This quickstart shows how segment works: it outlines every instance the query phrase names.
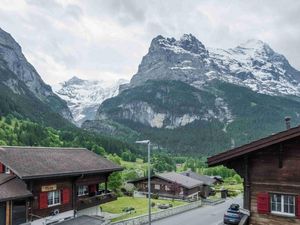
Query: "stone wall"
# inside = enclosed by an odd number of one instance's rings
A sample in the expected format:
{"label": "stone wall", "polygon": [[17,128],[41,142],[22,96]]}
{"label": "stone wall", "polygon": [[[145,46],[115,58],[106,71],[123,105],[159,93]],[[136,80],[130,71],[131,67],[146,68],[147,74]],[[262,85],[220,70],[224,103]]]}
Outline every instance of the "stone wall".
{"label": "stone wall", "polygon": [[[200,207],[202,204],[201,200],[199,201],[193,202],[186,205],[176,207],[167,209],[157,212],[151,214],[151,218],[153,222],[154,221],[171,216],[177,214],[193,209]],[[144,215],[140,216],[117,222],[113,223],[110,224],[114,225],[138,225],[147,224],[148,222],[148,215]]]}

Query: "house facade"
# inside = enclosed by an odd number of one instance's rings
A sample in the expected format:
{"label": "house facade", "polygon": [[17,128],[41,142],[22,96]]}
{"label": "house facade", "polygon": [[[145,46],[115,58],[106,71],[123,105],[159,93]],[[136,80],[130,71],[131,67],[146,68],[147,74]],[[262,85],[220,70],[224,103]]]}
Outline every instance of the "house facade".
{"label": "house facade", "polygon": [[[164,173],[153,175],[151,178],[151,193],[162,197],[180,199],[185,199],[185,200],[189,199],[198,200],[201,195],[203,187],[203,182],[196,180],[178,173],[172,172]],[[147,176],[130,182],[136,187],[137,191],[141,193],[148,194],[148,183]]]}
{"label": "house facade", "polygon": [[79,215],[96,215],[100,213],[100,209],[99,205],[116,199],[116,196],[108,191],[107,184],[109,175],[113,172],[122,170],[122,168],[86,149],[76,148],[50,148],[28,147],[0,147],[0,225],[18,225],[24,223],[28,223],[34,225],[49,224]]}
{"label": "house facade", "polygon": [[201,175],[192,171],[184,171],[186,172],[181,172],[180,174],[191,178],[202,182],[203,183],[200,194],[202,198],[206,198],[210,196],[212,192],[212,186],[213,186],[218,183],[218,180],[215,179],[205,175]]}
{"label": "house facade", "polygon": [[254,142],[208,158],[208,166],[224,165],[235,170],[240,176],[244,178],[244,208],[249,209],[251,214],[249,224],[256,225],[263,225],[267,224],[278,225],[300,224],[300,127],[296,127],[270,136]]}

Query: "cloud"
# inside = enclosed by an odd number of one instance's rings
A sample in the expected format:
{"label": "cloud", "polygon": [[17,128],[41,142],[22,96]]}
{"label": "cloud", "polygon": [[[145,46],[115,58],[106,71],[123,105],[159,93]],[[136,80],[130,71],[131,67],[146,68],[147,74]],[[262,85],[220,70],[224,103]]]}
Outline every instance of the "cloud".
{"label": "cloud", "polygon": [[278,0],[250,1],[228,0],[229,1],[213,0],[206,1],[202,0],[101,0],[2,0],[0,6],[0,26],[9,33],[20,43],[27,58],[37,69],[45,81],[51,84],[66,80],[74,75],[84,78],[93,79],[106,79],[129,78],[136,72],[142,56],[146,54],[152,38],[160,34],[167,36],[178,38],[184,33],[192,33],[207,46],[226,48],[233,47],[248,39],[255,38],[260,39],[268,43],[277,51],[285,55],[294,67],[300,69],[299,55],[300,45],[300,31],[299,27],[300,19],[300,2],[290,0],[282,1]]}

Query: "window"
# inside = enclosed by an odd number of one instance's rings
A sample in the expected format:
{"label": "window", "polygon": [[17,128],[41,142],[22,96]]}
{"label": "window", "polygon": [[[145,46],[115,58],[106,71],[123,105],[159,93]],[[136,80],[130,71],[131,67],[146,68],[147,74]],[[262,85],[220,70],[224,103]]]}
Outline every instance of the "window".
{"label": "window", "polygon": [[11,172],[9,168],[5,166],[5,172],[6,174],[10,174]]}
{"label": "window", "polygon": [[61,198],[60,191],[51,191],[53,192],[48,192],[48,207],[59,205],[60,205],[61,202]]}
{"label": "window", "polygon": [[160,190],[160,185],[159,184],[155,184],[154,189],[156,190]]}
{"label": "window", "polygon": [[78,187],[78,196],[83,196],[88,194],[88,186],[82,185]]}
{"label": "window", "polygon": [[279,194],[271,194],[271,212],[273,213],[282,214],[286,215],[295,216],[295,196],[291,195]]}

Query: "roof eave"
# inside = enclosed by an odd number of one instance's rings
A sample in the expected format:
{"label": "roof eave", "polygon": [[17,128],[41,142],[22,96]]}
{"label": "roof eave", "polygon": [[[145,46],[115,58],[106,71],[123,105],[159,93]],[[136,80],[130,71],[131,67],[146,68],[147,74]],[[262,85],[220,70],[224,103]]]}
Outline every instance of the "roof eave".
{"label": "roof eave", "polygon": [[207,162],[208,166],[215,166],[220,165],[237,158],[242,156],[272,145],[275,144],[300,136],[300,127],[296,127],[289,130],[284,131],[255,141],[236,148],[229,150],[213,156],[207,159]]}
{"label": "roof eave", "polygon": [[64,173],[54,174],[37,175],[31,176],[20,176],[16,173],[22,180],[27,180],[43,178],[61,177],[66,176],[71,176],[86,175],[102,173],[116,172],[121,171],[125,168],[121,167],[120,167],[118,168],[109,169],[103,170],[91,171],[73,172]]}
{"label": "roof eave", "polygon": [[28,198],[34,196],[31,194],[27,194],[29,195],[15,196],[17,197],[2,198],[1,197],[0,202],[4,202],[14,200],[16,200]]}

